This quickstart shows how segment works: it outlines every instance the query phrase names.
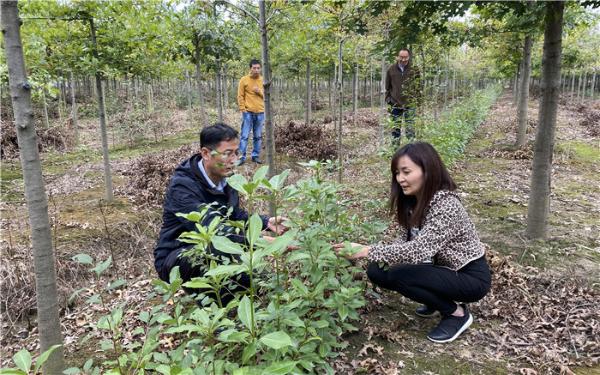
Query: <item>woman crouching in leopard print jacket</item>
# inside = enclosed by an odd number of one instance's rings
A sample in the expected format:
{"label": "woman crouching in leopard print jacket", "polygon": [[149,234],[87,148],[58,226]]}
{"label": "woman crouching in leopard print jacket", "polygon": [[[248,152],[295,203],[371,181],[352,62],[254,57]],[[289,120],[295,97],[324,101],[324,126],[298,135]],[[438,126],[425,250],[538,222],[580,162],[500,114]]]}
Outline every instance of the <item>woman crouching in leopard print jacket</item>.
{"label": "woman crouching in leopard print jacket", "polygon": [[[401,228],[398,239],[389,245],[381,243],[369,246],[353,243],[360,250],[347,258],[354,259],[367,257],[369,261],[367,275],[374,284],[383,288],[393,290],[423,305],[416,309],[416,314],[423,317],[433,317],[438,311],[441,315],[441,322],[427,334],[429,340],[439,343],[451,342],[472,324],[473,318],[465,303],[479,301],[489,292],[491,284],[491,277],[483,245],[480,241],[473,224],[455,192],[456,186],[435,149],[429,143],[418,142],[404,145],[395,153],[391,162],[392,173],[390,207]],[[340,249],[344,244],[336,244],[333,248]]]}

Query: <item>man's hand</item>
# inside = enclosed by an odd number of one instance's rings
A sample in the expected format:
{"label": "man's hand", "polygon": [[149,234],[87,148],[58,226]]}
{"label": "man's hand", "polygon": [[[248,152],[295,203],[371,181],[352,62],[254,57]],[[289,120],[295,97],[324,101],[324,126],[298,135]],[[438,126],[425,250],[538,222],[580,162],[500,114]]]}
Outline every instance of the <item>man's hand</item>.
{"label": "man's hand", "polygon": [[257,87],[254,87],[253,89],[254,93],[259,94],[261,94],[261,90]]}
{"label": "man's hand", "polygon": [[350,260],[354,260],[362,258],[367,257],[369,253],[370,247],[362,244],[356,243],[349,243],[353,251],[351,254],[344,254],[341,252],[345,247],[345,243],[338,243],[333,245],[333,248],[337,255],[342,256]]}
{"label": "man's hand", "polygon": [[276,216],[278,217],[270,217],[268,223],[267,229],[268,229],[278,235],[280,235],[286,232],[289,228],[284,223],[288,221],[289,221],[286,217],[280,216]]}

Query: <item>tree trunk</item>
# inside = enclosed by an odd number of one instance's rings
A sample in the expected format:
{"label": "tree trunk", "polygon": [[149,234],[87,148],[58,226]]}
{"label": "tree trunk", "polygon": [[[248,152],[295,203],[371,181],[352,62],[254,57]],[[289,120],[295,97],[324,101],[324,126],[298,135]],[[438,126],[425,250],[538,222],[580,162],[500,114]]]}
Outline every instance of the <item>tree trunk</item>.
{"label": "tree trunk", "polygon": [[353,73],[353,87],[352,91],[353,97],[352,99],[353,103],[352,109],[353,117],[353,123],[356,116],[356,115],[358,104],[359,88],[358,81],[359,83],[358,70],[358,65],[356,62],[355,65]]}
{"label": "tree trunk", "polygon": [[573,98],[574,93],[575,87],[574,89],[575,83],[575,74],[573,73],[571,77],[570,97],[572,100]]}
{"label": "tree trunk", "polygon": [[228,93],[227,66],[226,64],[223,65],[222,84],[223,102],[222,107],[225,111],[228,107],[229,97]]}
{"label": "tree trunk", "polygon": [[524,42],[522,61],[521,65],[522,69],[519,92],[520,92],[517,110],[517,116],[518,130],[517,134],[516,145],[518,148],[522,148],[526,142],[527,118],[528,110],[529,88],[529,84],[531,69],[531,49],[533,41],[530,35],[527,35]]}
{"label": "tree trunk", "polygon": [[595,91],[596,75],[596,71],[594,71],[593,74],[591,83],[590,96],[591,99],[594,99],[595,95]]}
{"label": "tree trunk", "polygon": [[205,101],[204,95],[202,87],[201,71],[200,66],[200,49],[197,44],[195,47],[195,58],[196,62],[195,66],[196,70],[196,76],[197,86],[199,101],[199,108],[201,127],[203,128],[208,125],[208,122]]}
{"label": "tree trunk", "polygon": [[549,202],[553,149],[560,82],[562,33],[564,2],[547,2],[546,7],[544,43],[542,66],[541,96],[538,119],[538,123],[532,168],[531,182],[527,218],[527,236],[532,239],[545,238],[547,230],[547,220],[549,212]]}
{"label": "tree trunk", "polygon": [[516,72],[513,84],[513,102],[516,103],[517,103],[518,99],[518,85],[520,73],[521,64],[519,64],[519,66],[517,68],[517,72]]}
{"label": "tree trunk", "polygon": [[380,105],[381,119],[379,122],[379,144],[382,145],[384,141],[384,129],[388,119],[386,108],[385,97],[385,88],[386,66],[386,61],[385,59],[387,50],[386,52],[385,50],[381,57],[381,75],[379,95],[380,101]]}
{"label": "tree trunk", "polygon": [[49,118],[47,101],[45,91],[46,91],[44,87],[42,90],[42,96],[43,112],[44,116],[43,117],[44,121],[44,125],[47,130],[50,127],[49,122]]}
{"label": "tree trunk", "polygon": [[215,77],[216,97],[216,104],[218,112],[218,120],[219,122],[223,122],[223,110],[222,97],[221,74],[221,62],[219,58],[217,58],[216,71]]}
{"label": "tree trunk", "polygon": [[[100,124],[104,168],[106,195],[107,202],[112,202],[114,198],[113,194],[111,168],[110,165],[108,144],[106,123],[105,102],[102,85],[102,79],[100,71],[97,71],[95,75],[97,95],[98,99],[98,113]],[[90,24],[91,37],[94,57],[98,60],[95,25],[92,18],[89,20]]]}
{"label": "tree trunk", "polygon": [[70,83],[71,89],[70,91],[72,104],[71,109],[71,120],[73,140],[73,146],[77,146],[79,143],[78,120],[78,116],[76,99],[75,88],[75,81],[74,76],[72,70],[70,73]]}
{"label": "tree trunk", "polygon": [[186,86],[187,108],[189,112],[192,108],[192,100],[191,83],[190,74],[188,70],[187,69],[185,73],[186,85]]}
{"label": "tree trunk", "polygon": [[[271,98],[270,90],[272,81],[268,41],[268,32],[266,20],[266,7],[265,0],[259,0],[259,14],[261,37],[263,68],[263,75],[265,118],[266,142],[266,149],[267,161],[269,166],[268,175],[270,177],[276,174],[275,155],[274,132],[272,119]],[[275,209],[274,202],[270,201],[269,204],[269,210],[272,217],[275,213]]]}
{"label": "tree trunk", "polygon": [[31,88],[27,80],[20,34],[20,22],[17,5],[17,1],[0,1],[0,7],[2,31],[4,39],[8,76],[24,183],[25,196],[28,210],[34,265],[38,327],[41,353],[55,345],[62,345],[52,353],[43,368],[45,374],[61,374],[64,369],[63,345],[59,314],[54,253],[53,253],[51,232],[48,214],[47,200],[38,149],[31,102]]}
{"label": "tree trunk", "polygon": [[312,97],[311,99],[311,79],[310,60],[307,60],[306,67],[306,100],[305,119],[305,123],[306,125],[310,125],[311,117]]}
{"label": "tree trunk", "polygon": [[147,96],[147,107],[148,113],[152,113],[154,110],[153,92],[153,88],[152,83],[151,81],[146,84]]}
{"label": "tree trunk", "polygon": [[337,142],[338,158],[338,183],[342,183],[343,177],[343,155],[342,132],[343,110],[343,70],[342,64],[343,40],[339,40],[338,59],[338,72],[337,83],[339,103],[339,117],[337,122],[338,126],[337,136],[338,136]]}
{"label": "tree trunk", "polygon": [[371,56],[369,67],[370,65],[370,73],[369,84],[370,104],[370,109],[372,110],[374,106],[373,84],[373,60]]}

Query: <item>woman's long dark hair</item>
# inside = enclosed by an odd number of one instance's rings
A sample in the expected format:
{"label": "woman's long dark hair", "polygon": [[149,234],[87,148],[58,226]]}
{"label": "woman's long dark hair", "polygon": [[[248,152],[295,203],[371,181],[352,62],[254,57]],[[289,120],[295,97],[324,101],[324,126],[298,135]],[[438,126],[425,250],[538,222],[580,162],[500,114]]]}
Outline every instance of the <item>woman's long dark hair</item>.
{"label": "woman's long dark hair", "polygon": [[[409,230],[413,227],[420,227],[426,214],[425,212],[434,194],[440,190],[447,190],[452,191],[456,189],[456,185],[450,176],[439,155],[431,144],[423,142],[416,142],[407,144],[396,151],[391,161],[391,170],[392,174],[390,198],[390,211],[396,218],[400,224]],[[402,156],[407,156],[417,165],[422,169],[423,175],[423,183],[420,191],[418,197],[405,195],[396,178],[398,171],[398,161]]]}

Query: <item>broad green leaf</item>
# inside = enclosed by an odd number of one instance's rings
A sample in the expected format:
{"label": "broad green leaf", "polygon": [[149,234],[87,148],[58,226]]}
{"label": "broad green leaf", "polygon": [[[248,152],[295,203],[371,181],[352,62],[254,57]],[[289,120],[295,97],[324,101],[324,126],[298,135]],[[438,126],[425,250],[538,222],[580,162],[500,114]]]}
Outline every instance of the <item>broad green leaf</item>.
{"label": "broad green leaf", "polygon": [[108,287],[107,289],[110,290],[115,289],[127,284],[127,282],[126,281],[122,279],[120,279],[113,281]]}
{"label": "broad green leaf", "polygon": [[263,223],[261,218],[258,214],[254,213],[250,218],[248,222],[248,231],[247,236],[250,243],[254,244],[260,235],[260,234],[262,230]]}
{"label": "broad green leaf", "polygon": [[253,177],[253,182],[258,182],[262,180],[266,177],[268,170],[269,167],[267,166],[262,166],[256,171]]}
{"label": "broad green leaf", "polygon": [[[79,374],[82,372],[79,368],[75,367],[71,367],[69,368],[68,368],[63,371],[63,375],[74,375]],[[2,373],[0,370],[0,374]]]}
{"label": "broad green leaf", "polygon": [[0,368],[0,375],[28,375],[28,372],[23,372],[22,370],[7,368]]}
{"label": "broad green leaf", "polygon": [[238,309],[238,317],[244,326],[252,331],[254,328],[252,324],[252,305],[250,300],[248,296],[244,296],[241,300]]}
{"label": "broad green leaf", "polygon": [[268,334],[260,338],[260,342],[273,349],[277,350],[281,349],[285,347],[292,346],[293,344],[288,334],[282,331],[277,331]]}
{"label": "broad green leaf", "polygon": [[245,271],[248,268],[243,265],[239,265],[220,265],[206,272],[204,276],[220,276],[224,275],[230,277]]}
{"label": "broad green leaf", "polygon": [[283,320],[283,323],[289,326],[294,327],[305,327],[305,323],[297,316],[295,316],[291,318],[287,318]]}
{"label": "broad green leaf", "polygon": [[243,254],[243,250],[239,244],[232,241],[228,238],[224,236],[216,236],[212,238],[212,243],[216,249],[224,253],[230,254],[239,255]]}
{"label": "broad green leaf", "polygon": [[289,231],[284,234],[275,238],[274,241],[267,246],[268,252],[272,254],[281,252],[286,249],[289,244],[293,241],[296,235],[296,231]]}
{"label": "broad green leaf", "polygon": [[303,251],[299,250],[291,253],[290,255],[287,259],[288,262],[293,262],[308,259],[310,259],[310,255]]}
{"label": "broad green leaf", "polygon": [[72,257],[72,259],[76,262],[87,265],[92,265],[93,263],[93,259],[90,255],[82,253],[81,253]]}
{"label": "broad green leaf", "polygon": [[318,321],[311,322],[311,325],[315,327],[320,329],[325,328],[329,326],[329,322],[328,322],[325,320],[316,320]]}
{"label": "broad green leaf", "polygon": [[243,195],[248,195],[248,193],[244,187],[247,183],[247,182],[246,178],[239,174],[234,174],[234,175],[228,178],[227,181],[228,185],[229,185],[238,192]]}
{"label": "broad green leaf", "polygon": [[99,276],[100,275],[111,265],[112,261],[112,257],[109,256],[105,261],[101,262],[95,266],[92,270],[93,271]]}
{"label": "broad green leaf", "polygon": [[296,367],[297,361],[283,361],[274,363],[269,366],[264,370],[263,374],[267,375],[285,375],[291,373]]}
{"label": "broad green leaf", "polygon": [[193,279],[183,284],[184,287],[196,289],[212,289],[212,286],[206,282],[198,279]]}
{"label": "broad green leaf", "polygon": [[16,353],[13,357],[13,361],[17,367],[17,368],[26,373],[29,373],[30,368],[31,370],[32,359],[31,355],[28,350],[24,349],[21,349],[20,351]]}
{"label": "broad green leaf", "polygon": [[280,190],[282,187],[290,172],[290,171],[291,170],[287,169],[280,174],[272,177],[269,181],[271,185],[274,190]]}
{"label": "broad green leaf", "polygon": [[62,345],[58,344],[52,346],[45,351],[40,356],[36,361],[35,367],[34,370],[34,374],[38,372],[42,366],[48,359],[53,352],[61,346]]}
{"label": "broad green leaf", "polygon": [[248,362],[255,355],[257,351],[257,341],[253,341],[245,347],[242,354],[242,364],[244,364]]}

